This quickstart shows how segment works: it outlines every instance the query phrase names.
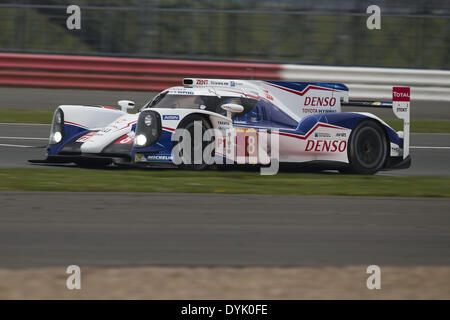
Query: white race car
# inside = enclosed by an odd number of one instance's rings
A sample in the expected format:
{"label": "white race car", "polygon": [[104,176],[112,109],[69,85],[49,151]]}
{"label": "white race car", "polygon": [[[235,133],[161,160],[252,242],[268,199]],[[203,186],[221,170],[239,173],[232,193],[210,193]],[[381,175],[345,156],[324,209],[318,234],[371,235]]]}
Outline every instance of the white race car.
{"label": "white race car", "polygon": [[[80,165],[96,165],[123,164],[150,165],[161,164],[201,169],[213,164],[260,164],[267,165],[273,162],[318,166],[322,168],[362,174],[373,174],[380,170],[409,167],[411,160],[409,153],[409,107],[394,108],[394,113],[404,120],[404,131],[397,132],[375,115],[369,113],[351,112],[341,112],[341,105],[356,105],[392,108],[392,102],[349,101],[348,89],[345,85],[337,83],[321,83],[187,78],[183,80],[183,85],[169,88],[161,92],[135,114],[129,114],[126,110],[134,107],[134,102],[126,100],[119,101],[121,110],[109,107],[94,107],[70,105],[61,105],[55,110],[46,160],[29,160],[42,163],[76,163]],[[190,143],[192,153],[185,148],[188,144],[181,144],[187,131],[193,137]],[[201,158],[196,157],[196,151],[200,151]],[[213,132],[206,139],[205,132]]]}

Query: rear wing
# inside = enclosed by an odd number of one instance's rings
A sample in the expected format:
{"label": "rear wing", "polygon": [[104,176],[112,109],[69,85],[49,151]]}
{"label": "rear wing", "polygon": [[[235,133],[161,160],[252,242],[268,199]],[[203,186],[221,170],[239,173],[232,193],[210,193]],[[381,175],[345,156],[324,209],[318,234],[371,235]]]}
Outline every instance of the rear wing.
{"label": "rear wing", "polygon": [[393,111],[396,117],[403,120],[403,157],[404,159],[409,156],[410,137],[410,87],[393,87],[393,102],[349,100],[348,102],[341,102],[341,106],[358,106],[362,107],[385,108],[391,108]]}

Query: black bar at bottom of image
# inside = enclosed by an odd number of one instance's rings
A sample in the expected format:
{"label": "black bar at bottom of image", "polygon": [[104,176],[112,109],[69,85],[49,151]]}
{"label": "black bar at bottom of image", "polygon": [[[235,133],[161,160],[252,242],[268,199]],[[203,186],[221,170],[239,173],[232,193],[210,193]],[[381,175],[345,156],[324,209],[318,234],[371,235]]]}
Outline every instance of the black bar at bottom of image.
{"label": "black bar at bottom of image", "polygon": [[0,301],[0,310],[6,314],[10,311],[16,316],[30,312],[34,317],[40,313],[62,317],[66,315],[73,317],[83,317],[97,315],[104,317],[109,315],[129,318],[136,315],[141,319],[149,319],[157,316],[161,319],[253,319],[261,320],[270,319],[297,319],[313,317],[342,315],[348,317],[356,316],[360,319],[377,317],[381,319],[395,315],[404,317],[409,314],[417,316],[422,313],[428,318],[434,314],[444,314],[450,306],[449,301],[383,300],[372,301],[360,300],[316,300],[312,301],[306,300],[69,300],[55,300],[29,301],[11,300],[7,301]]}

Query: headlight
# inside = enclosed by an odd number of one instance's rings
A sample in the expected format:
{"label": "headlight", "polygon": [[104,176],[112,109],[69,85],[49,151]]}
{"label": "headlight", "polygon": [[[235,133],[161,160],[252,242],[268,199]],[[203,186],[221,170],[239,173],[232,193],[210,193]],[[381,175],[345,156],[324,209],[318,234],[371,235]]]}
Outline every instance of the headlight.
{"label": "headlight", "polygon": [[160,114],[154,111],[150,110],[145,110],[140,113],[138,120],[136,129],[134,145],[138,148],[142,148],[147,147],[152,145],[158,141],[161,135],[162,131],[161,118]]}
{"label": "headlight", "polygon": [[53,134],[53,139],[55,143],[57,143],[61,142],[62,138],[62,136],[61,132],[58,131]]}
{"label": "headlight", "polygon": [[64,135],[64,115],[63,111],[59,108],[55,111],[53,118],[51,130],[50,135],[49,144],[56,144],[60,143],[63,139]]}
{"label": "headlight", "polygon": [[146,136],[143,134],[138,134],[140,135],[136,136],[135,141],[136,145],[139,146],[144,146],[146,144],[147,140]]}

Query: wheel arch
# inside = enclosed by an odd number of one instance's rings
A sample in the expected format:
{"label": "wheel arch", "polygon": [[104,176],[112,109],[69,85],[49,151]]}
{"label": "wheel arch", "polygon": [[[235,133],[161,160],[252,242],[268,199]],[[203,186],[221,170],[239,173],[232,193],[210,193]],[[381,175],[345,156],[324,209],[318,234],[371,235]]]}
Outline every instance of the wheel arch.
{"label": "wheel arch", "polygon": [[[389,157],[390,157],[390,151],[391,149],[390,144],[391,142],[389,136],[388,128],[390,128],[391,127],[386,127],[385,123],[379,119],[371,117],[368,117],[360,119],[354,128],[353,128],[348,141],[349,143],[349,147],[347,152],[350,153],[350,142],[355,128],[357,128],[361,123],[366,122],[371,122],[376,124],[380,127],[384,134],[384,138],[386,142],[386,153],[387,155],[383,165],[382,168],[384,168],[387,166]],[[350,160],[350,156],[349,154],[349,158]]]}
{"label": "wheel arch", "polygon": [[[381,127],[385,135],[388,151],[388,156],[390,156],[390,144],[393,143],[399,145],[402,149],[403,145],[403,140],[399,138],[397,132],[381,119],[378,117],[370,113],[348,112],[343,112],[341,113],[337,113],[324,115],[319,118],[318,121],[326,122],[330,124],[348,128],[352,131],[351,135],[356,127],[363,121],[371,121],[375,123]],[[350,136],[349,141],[350,143]]]}
{"label": "wheel arch", "polygon": [[209,114],[195,112],[187,115],[181,120],[177,126],[177,129],[182,127],[194,119],[199,117],[207,121],[211,128],[213,127],[211,119]]}
{"label": "wheel arch", "polygon": [[350,162],[352,157],[352,147],[351,149],[352,139],[357,129],[363,122],[369,122],[374,124],[381,129],[382,134],[383,133],[386,146],[386,158],[381,168],[383,169],[387,167],[390,155],[391,149],[391,142],[398,143],[399,138],[396,132],[388,125],[382,120],[374,115],[367,113],[359,113],[345,112],[343,113],[328,114],[320,117],[319,121],[342,127],[347,128],[351,130],[348,140],[347,156],[349,163],[348,161],[347,167],[351,166]]}

